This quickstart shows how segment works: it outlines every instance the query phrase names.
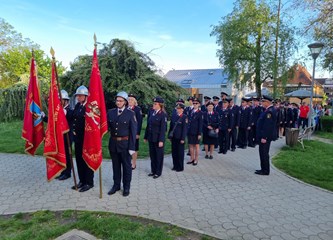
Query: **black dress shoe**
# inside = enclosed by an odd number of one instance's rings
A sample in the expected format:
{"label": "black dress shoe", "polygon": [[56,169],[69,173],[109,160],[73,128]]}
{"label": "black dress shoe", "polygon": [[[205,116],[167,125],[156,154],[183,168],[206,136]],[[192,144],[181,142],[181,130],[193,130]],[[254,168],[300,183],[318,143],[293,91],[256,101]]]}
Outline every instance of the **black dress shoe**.
{"label": "black dress shoe", "polygon": [[261,172],[261,170],[255,170],[255,172]]}
{"label": "black dress shoe", "polygon": [[148,176],[150,177],[156,175],[153,173],[149,173]]}
{"label": "black dress shoe", "polygon": [[209,155],[209,159],[213,159],[213,158],[212,154],[210,157]]}
{"label": "black dress shoe", "polygon": [[187,162],[187,164],[193,164],[194,162],[194,160],[192,161]]}
{"label": "black dress shoe", "polygon": [[124,190],[123,193],[124,198],[125,197],[129,196],[130,192],[129,190]]}
{"label": "black dress shoe", "polygon": [[62,181],[67,179],[71,177],[71,176],[66,175],[62,175],[58,178],[58,180]]}
{"label": "black dress shoe", "polygon": [[113,186],[107,194],[110,195],[114,194],[115,193],[120,190],[120,187]]}
{"label": "black dress shoe", "polygon": [[152,177],[155,179],[159,178],[161,176],[156,174]]}
{"label": "black dress shoe", "polygon": [[[84,184],[80,182],[79,183],[77,186],[77,190],[78,189],[82,188],[85,184]],[[75,186],[72,186],[71,189],[76,190]]]}
{"label": "black dress shoe", "polygon": [[132,170],[135,170],[136,169],[136,165],[133,167],[132,165]]}
{"label": "black dress shoe", "polygon": [[269,173],[264,173],[266,172],[258,171],[260,172],[255,172],[255,174],[260,175],[269,175]]}
{"label": "black dress shoe", "polygon": [[193,162],[193,164],[195,167],[198,163],[199,162]]}
{"label": "black dress shoe", "polygon": [[175,171],[176,171],[176,169],[174,167],[170,170]]}
{"label": "black dress shoe", "polygon": [[218,150],[218,154],[224,153],[223,152],[221,149],[219,152]]}
{"label": "black dress shoe", "polygon": [[85,185],[78,191],[81,192],[85,192],[94,187],[91,185],[85,184],[87,185]]}

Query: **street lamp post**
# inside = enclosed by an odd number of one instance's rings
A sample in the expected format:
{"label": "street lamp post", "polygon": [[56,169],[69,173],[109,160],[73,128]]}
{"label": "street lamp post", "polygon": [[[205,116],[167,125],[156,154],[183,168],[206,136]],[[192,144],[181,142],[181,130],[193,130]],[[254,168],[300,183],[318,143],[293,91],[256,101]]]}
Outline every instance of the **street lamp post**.
{"label": "street lamp post", "polygon": [[313,62],[313,72],[311,86],[310,104],[310,119],[309,126],[312,127],[313,121],[312,123],[313,107],[313,92],[315,76],[315,72],[316,60],[319,55],[321,51],[325,44],[318,42],[315,43],[309,44],[308,46],[311,52],[312,57],[314,61]]}

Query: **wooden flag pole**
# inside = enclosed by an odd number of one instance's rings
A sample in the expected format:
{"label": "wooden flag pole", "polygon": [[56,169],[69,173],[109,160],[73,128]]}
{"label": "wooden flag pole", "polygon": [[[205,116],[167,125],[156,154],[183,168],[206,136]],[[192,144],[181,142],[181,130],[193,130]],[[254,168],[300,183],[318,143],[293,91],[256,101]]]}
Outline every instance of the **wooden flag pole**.
{"label": "wooden flag pole", "polygon": [[[68,131],[66,134],[65,132],[66,140],[67,142],[70,159],[71,164],[71,168],[73,176],[74,182],[75,190],[78,190],[76,178],[76,174],[75,173],[73,161],[72,154],[72,148],[70,142],[69,135]],[[53,48],[51,46],[51,48],[50,52],[52,56],[52,60],[54,61],[55,67],[55,71],[57,83],[58,89],[59,94],[61,103],[62,103],[62,95],[60,89],[60,84],[58,80],[57,68],[55,62],[55,53]]]}
{"label": "wooden flag pole", "polygon": [[[101,166],[99,168],[99,178],[100,194],[100,199],[102,199],[102,163]],[[97,41],[96,34],[94,34],[94,48],[97,49]],[[102,139],[101,140],[102,142]]]}

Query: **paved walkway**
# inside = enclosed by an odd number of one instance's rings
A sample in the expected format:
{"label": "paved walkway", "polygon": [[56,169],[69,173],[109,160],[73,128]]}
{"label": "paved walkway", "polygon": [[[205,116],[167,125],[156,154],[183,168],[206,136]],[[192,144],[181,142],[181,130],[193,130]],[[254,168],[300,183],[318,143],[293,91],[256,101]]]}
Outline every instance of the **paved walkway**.
{"label": "paved walkway", "polygon": [[[112,196],[106,194],[112,185],[111,162],[103,162],[103,198],[99,199],[98,174],[95,174],[95,188],[85,193],[80,193],[69,189],[73,184],[72,180],[47,182],[45,174],[45,160],[41,157],[31,157],[26,155],[10,154],[0,154],[0,214],[8,214],[41,210],[63,210],[68,209],[105,211],[139,216],[173,224],[223,239],[333,239],[333,193],[304,184],[289,177],[273,168],[270,176],[259,176],[254,174],[254,170],[259,167],[258,149],[249,148],[245,150],[238,149],[225,155],[216,154],[213,160],[202,159],[197,166],[185,166],[185,172],[179,173],[170,170],[172,165],[170,156],[165,157],[163,176],[157,179],[146,177],[150,169],[150,162],[146,160],[138,161],[137,169],[133,173],[131,193],[129,197],[122,197],[121,191]],[[271,150],[271,155],[275,155],[285,143],[284,138],[272,143]]]}

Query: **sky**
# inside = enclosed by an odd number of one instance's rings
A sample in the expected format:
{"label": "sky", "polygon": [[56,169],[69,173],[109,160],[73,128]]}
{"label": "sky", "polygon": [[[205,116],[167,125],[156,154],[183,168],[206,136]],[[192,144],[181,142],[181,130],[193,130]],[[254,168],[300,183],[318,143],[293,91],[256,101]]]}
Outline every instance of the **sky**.
{"label": "sky", "polygon": [[172,69],[193,69],[216,68],[220,67],[216,52],[218,48],[215,37],[211,37],[212,25],[217,25],[222,17],[231,12],[233,7],[233,1],[229,0],[170,0],[166,1],[152,0],[104,0],[87,1],[83,0],[59,0],[55,1],[35,0],[26,1],[20,0],[0,0],[0,16],[13,26],[17,32],[39,44],[44,52],[49,53],[52,46],[55,51],[55,57],[67,67],[77,56],[85,54],[92,54],[94,44],[93,35],[96,34],[98,42],[108,43],[115,38],[125,39],[133,42],[136,50],[147,54],[164,73]]}
{"label": "sky", "polygon": [[[45,0],[0,0],[0,16],[13,26],[16,31],[40,45],[42,50],[49,54],[51,46],[55,51],[55,58],[62,62],[64,66],[68,68],[70,63],[79,55],[92,54],[94,44],[93,35],[96,34],[98,43],[108,43],[115,38],[130,40],[134,45],[136,50],[147,54],[164,74],[171,70],[219,68],[220,66],[216,52],[219,47],[216,43],[216,36],[210,36],[213,25],[218,25],[222,17],[232,12],[233,8],[233,0],[132,0],[97,0],[93,1],[81,0],[59,0],[55,1]],[[312,73],[312,61],[305,63],[308,70]],[[328,74],[319,73],[317,77]],[[302,49],[308,50],[306,46]]]}

